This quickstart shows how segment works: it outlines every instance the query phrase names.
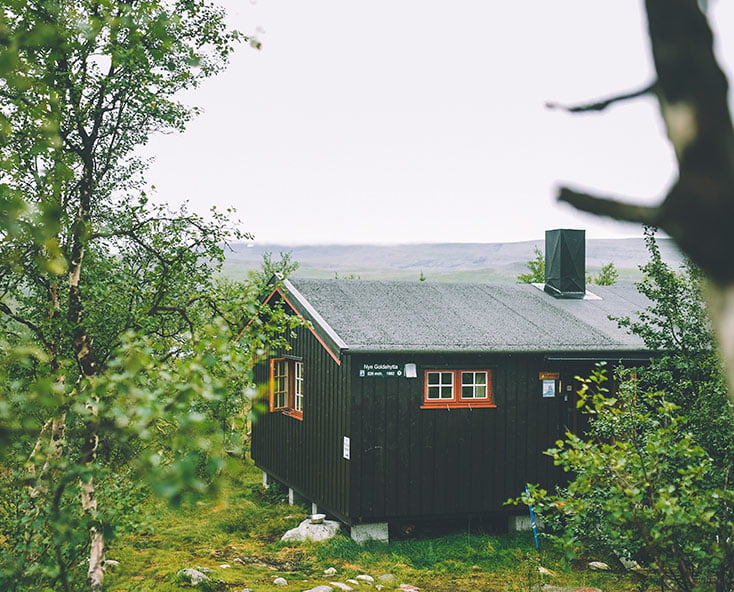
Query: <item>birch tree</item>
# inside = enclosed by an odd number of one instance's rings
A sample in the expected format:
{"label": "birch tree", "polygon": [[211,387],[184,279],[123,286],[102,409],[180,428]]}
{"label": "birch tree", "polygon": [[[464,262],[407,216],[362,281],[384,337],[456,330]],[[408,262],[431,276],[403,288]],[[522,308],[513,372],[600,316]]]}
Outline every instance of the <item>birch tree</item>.
{"label": "birch tree", "polygon": [[[134,154],[156,132],[182,131],[197,109],[181,104],[175,96],[222,70],[237,41],[255,41],[226,28],[223,11],[201,0],[5,0],[0,7],[0,307],[3,382],[0,401],[0,437],[4,437],[3,463],[19,465],[23,487],[13,507],[26,531],[12,534],[14,560],[0,567],[2,589],[38,588],[77,589],[73,576],[85,565],[87,589],[102,590],[105,558],[105,527],[98,504],[97,477],[105,472],[100,452],[127,448],[129,470],[141,474],[155,465],[161,476],[177,463],[201,461],[201,454],[184,445],[203,442],[187,433],[201,417],[190,412],[194,404],[223,397],[247,364],[232,346],[230,333],[248,310],[247,304],[220,299],[212,279],[223,258],[223,244],[244,236],[229,225],[229,213],[214,212],[210,218],[150,204],[144,177],[145,163]],[[72,521],[88,538],[53,536],[52,529],[71,528]],[[138,454],[164,431],[168,437],[151,454]],[[64,509],[73,496],[82,507],[79,514]],[[35,442],[24,436],[36,428]]]}
{"label": "birch tree", "polygon": [[715,57],[713,35],[706,16],[706,3],[693,0],[645,0],[649,35],[657,79],[639,90],[589,104],[564,108],[574,113],[600,111],[615,103],[647,95],[655,97],[678,163],[678,177],[658,206],[642,206],[622,198],[593,195],[581,189],[561,187],[557,198],[587,212],[661,228],[674,239],[685,254],[702,270],[709,280],[709,309],[717,335],[730,386],[730,396],[734,402],[734,267],[734,234],[731,227],[734,216],[734,134],[728,100],[728,82]]}

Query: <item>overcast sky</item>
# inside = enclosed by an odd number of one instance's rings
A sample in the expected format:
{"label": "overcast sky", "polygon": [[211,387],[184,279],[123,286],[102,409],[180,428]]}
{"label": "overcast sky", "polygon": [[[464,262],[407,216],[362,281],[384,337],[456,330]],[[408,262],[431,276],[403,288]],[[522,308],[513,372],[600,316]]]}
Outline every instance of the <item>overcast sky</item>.
{"label": "overcast sky", "polygon": [[[211,205],[236,207],[243,229],[254,234],[257,242],[289,244],[457,242],[503,242],[539,239],[547,228],[585,228],[592,238],[642,235],[634,225],[600,221],[554,201],[558,182],[651,203],[657,202],[675,177],[675,162],[652,98],[617,105],[603,114],[574,116],[544,108],[547,100],[572,104],[637,89],[651,82],[654,75],[640,0],[218,0],[227,9],[233,26],[262,40],[260,52],[241,45],[227,71],[185,99],[205,110],[183,135],[158,136],[148,147],[157,160],[147,176],[161,198],[173,204],[189,199],[192,209],[204,213]],[[734,59],[734,2],[711,1],[710,15],[717,30],[718,53],[730,78]]]}

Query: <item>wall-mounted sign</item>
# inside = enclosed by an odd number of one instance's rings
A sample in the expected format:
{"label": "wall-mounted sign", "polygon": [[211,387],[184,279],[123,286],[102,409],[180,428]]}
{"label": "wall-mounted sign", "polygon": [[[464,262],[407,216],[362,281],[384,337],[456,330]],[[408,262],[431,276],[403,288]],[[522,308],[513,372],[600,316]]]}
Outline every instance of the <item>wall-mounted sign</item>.
{"label": "wall-mounted sign", "polygon": [[560,373],[558,372],[540,372],[539,375],[539,380],[556,380],[560,379]]}
{"label": "wall-mounted sign", "polygon": [[543,398],[551,398],[556,396],[556,381],[552,379],[544,379],[542,382],[542,394]]}
{"label": "wall-mounted sign", "polygon": [[401,365],[393,363],[365,363],[359,370],[359,376],[362,377],[374,378],[383,377],[402,377],[404,374],[404,370]]}
{"label": "wall-mounted sign", "polygon": [[350,458],[350,437],[344,436],[343,439],[343,458],[349,460]]}

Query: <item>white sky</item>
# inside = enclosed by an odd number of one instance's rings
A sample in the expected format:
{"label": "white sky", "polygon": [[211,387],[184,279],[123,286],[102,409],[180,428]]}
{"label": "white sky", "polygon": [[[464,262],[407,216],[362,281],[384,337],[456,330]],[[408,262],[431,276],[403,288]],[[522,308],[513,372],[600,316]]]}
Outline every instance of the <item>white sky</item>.
{"label": "white sky", "polygon": [[[290,244],[451,242],[497,242],[539,239],[547,228],[585,228],[590,238],[642,235],[634,225],[600,221],[554,201],[558,182],[652,203],[658,201],[675,177],[674,159],[652,98],[621,104],[599,114],[573,116],[543,108],[546,101],[574,104],[640,88],[654,79],[640,0],[218,0],[229,12],[232,26],[263,41],[262,51],[240,46],[227,72],[210,81],[185,100],[205,110],[183,135],[158,136],[148,147],[157,160],[147,176],[161,198],[174,205],[188,198],[192,209],[204,213],[211,205],[236,207],[243,229],[255,234],[256,242]],[[734,2],[712,1],[710,16],[718,30],[719,59],[734,65]]]}

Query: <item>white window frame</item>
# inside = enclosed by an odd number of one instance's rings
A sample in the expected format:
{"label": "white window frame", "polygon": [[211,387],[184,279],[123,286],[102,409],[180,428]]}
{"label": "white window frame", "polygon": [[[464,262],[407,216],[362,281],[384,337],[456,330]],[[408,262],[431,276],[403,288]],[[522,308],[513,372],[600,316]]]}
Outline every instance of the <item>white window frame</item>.
{"label": "white window frame", "polygon": [[[492,382],[492,373],[491,369],[432,368],[424,370],[424,391],[422,408],[437,408],[442,409],[465,408],[496,407],[493,397]],[[464,394],[464,387],[470,388],[472,393]],[[466,376],[470,376],[470,382],[464,382]],[[483,375],[484,382],[477,379]],[[444,396],[450,393],[450,397]]]}
{"label": "white window frame", "polygon": [[303,419],[304,399],[304,376],[303,361],[292,358],[280,357],[270,359],[270,389],[269,406],[271,412],[281,412],[299,419]]}

